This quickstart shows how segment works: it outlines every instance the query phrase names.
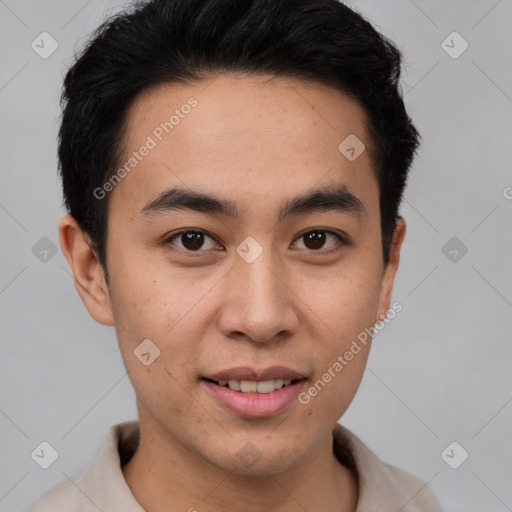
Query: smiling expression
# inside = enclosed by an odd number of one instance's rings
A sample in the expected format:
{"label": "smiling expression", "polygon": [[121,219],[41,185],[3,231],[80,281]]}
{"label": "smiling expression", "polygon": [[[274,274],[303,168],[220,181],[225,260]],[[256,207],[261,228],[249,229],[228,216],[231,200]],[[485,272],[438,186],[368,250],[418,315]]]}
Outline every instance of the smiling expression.
{"label": "smiling expression", "polygon": [[[150,137],[157,143],[113,189],[108,204],[107,263],[110,294],[101,308],[90,301],[87,308],[98,321],[116,326],[121,353],[137,396],[141,424],[219,467],[239,472],[283,471],[313,451],[325,440],[354,397],[362,377],[369,351],[369,344],[306,405],[297,400],[297,394],[313,384],[347,350],[358,334],[387,312],[396,265],[383,266],[378,189],[364,114],[356,102],[332,88],[290,78],[269,80],[269,76],[224,75],[186,84],[165,84],[143,92],[130,108],[124,145],[126,159]],[[198,104],[170,130],[155,138],[155,129],[193,96]],[[349,159],[338,147],[352,133],[367,147],[356,159]],[[143,340],[147,340],[161,352],[147,366],[133,354]],[[248,468],[238,454],[250,440],[263,455]]]}

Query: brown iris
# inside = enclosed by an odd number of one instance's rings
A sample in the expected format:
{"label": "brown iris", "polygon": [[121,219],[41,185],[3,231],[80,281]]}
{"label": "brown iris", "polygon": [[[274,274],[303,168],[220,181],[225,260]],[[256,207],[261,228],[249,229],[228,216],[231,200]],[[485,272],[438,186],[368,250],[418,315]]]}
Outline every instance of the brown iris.
{"label": "brown iris", "polygon": [[181,239],[183,246],[190,250],[197,250],[201,248],[204,242],[204,234],[200,232],[190,231],[181,234]]}
{"label": "brown iris", "polygon": [[325,243],[326,236],[324,232],[320,231],[313,231],[309,233],[304,235],[303,235],[305,246],[311,249],[321,249]]}

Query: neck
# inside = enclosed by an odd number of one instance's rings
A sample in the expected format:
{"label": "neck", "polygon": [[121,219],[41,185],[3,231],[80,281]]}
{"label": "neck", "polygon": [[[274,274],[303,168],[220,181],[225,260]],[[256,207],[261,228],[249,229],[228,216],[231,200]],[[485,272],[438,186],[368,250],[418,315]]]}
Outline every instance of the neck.
{"label": "neck", "polygon": [[173,511],[204,512],[238,512],[242,508],[247,512],[290,512],[300,510],[335,510],[339,512],[355,512],[357,503],[358,488],[356,476],[336,458],[333,452],[333,439],[331,434],[310,454],[289,470],[271,475],[245,475],[230,473],[209,463],[183,446],[175,439],[160,432],[151,430],[151,436],[146,436],[145,424],[140,421],[140,441],[138,449],[130,460],[122,469],[126,481],[137,501],[149,512],[169,512],[170,502]]}

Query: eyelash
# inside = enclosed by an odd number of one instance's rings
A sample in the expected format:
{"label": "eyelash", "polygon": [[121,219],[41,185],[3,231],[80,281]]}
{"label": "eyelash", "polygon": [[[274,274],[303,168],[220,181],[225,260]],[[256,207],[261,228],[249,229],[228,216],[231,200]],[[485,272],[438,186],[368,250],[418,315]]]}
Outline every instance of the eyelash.
{"label": "eyelash", "polygon": [[[320,228],[314,228],[306,231],[297,236],[294,241],[299,239],[310,233],[316,232],[320,232],[332,235],[338,239],[338,243],[334,245],[334,247],[327,249],[310,250],[306,249],[309,252],[325,255],[329,255],[340,251],[345,246],[350,245],[350,242],[343,236],[333,231]],[[173,234],[173,235],[164,240],[164,245],[173,245],[172,242],[184,233],[201,233],[215,240],[215,238],[207,233],[207,232],[200,229],[186,229]],[[207,250],[200,250],[194,251],[177,247],[180,250],[192,254],[198,254],[208,252]]]}

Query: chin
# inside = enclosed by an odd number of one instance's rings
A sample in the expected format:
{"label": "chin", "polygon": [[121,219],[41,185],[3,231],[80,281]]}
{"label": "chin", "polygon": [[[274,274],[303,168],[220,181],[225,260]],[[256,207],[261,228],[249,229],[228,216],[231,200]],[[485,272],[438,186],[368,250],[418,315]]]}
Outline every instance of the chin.
{"label": "chin", "polygon": [[[278,447],[270,445],[262,446],[262,443],[247,441],[233,444],[228,452],[222,449],[222,453],[211,454],[210,461],[216,466],[228,472],[240,475],[266,476],[283,472],[295,465],[300,457],[297,447],[283,447],[282,444]],[[240,449],[233,449],[233,445],[240,445]]]}

